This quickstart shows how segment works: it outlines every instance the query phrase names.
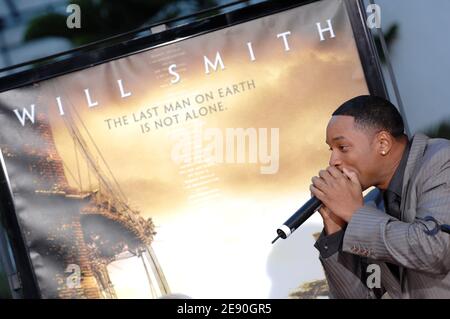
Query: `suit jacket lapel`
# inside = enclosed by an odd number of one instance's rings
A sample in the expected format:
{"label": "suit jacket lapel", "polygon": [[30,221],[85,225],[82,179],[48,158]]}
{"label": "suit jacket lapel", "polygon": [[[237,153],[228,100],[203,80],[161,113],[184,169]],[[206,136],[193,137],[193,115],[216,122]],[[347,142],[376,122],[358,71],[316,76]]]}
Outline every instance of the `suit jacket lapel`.
{"label": "suit jacket lapel", "polygon": [[410,205],[409,206],[411,188],[412,184],[411,182],[418,173],[421,165],[418,165],[422,158],[429,139],[428,137],[418,132],[413,138],[412,143],[405,170],[404,175],[402,190],[401,213],[401,220],[407,222],[412,222],[415,218],[415,216],[412,216],[412,212],[408,209]]}
{"label": "suit jacket lapel", "polygon": [[[419,171],[421,166],[420,163],[423,157],[429,138],[421,133],[417,133],[413,138],[412,143],[405,170],[404,175],[402,190],[401,211],[401,221],[411,223],[415,218],[415,209],[411,210],[409,209],[410,205],[410,197],[412,182],[415,178]],[[399,266],[400,279],[400,283],[402,290],[405,289],[405,284],[407,283],[403,280],[404,274],[404,267]]]}

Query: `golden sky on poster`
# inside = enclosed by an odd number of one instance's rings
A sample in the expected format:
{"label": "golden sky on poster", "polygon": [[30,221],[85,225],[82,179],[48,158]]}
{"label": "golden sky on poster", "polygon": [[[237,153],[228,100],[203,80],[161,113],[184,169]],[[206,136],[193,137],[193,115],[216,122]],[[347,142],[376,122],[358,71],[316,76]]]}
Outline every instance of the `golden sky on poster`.
{"label": "golden sky on poster", "polygon": [[[275,127],[280,129],[280,166],[277,174],[263,175],[258,173],[258,165],[225,164],[216,168],[221,180],[221,190],[231,193],[247,190],[252,193],[277,191],[282,192],[297,187],[305,187],[311,174],[327,164],[328,155],[325,143],[324,129],[332,111],[336,108],[336,101],[342,102],[348,97],[362,93],[366,89],[358,61],[343,52],[338,57],[334,54],[318,53],[312,50],[286,53],[283,57],[276,56],[271,61],[255,62],[217,72],[208,78],[203,73],[190,77],[186,86],[192,87],[198,92],[209,92],[241,82],[254,80],[256,88],[236,95],[213,99],[212,103],[221,102],[227,110],[203,117],[206,127],[270,128]],[[186,204],[181,200],[185,197],[182,178],[178,173],[177,166],[169,159],[174,142],[170,138],[171,129],[182,124],[156,130],[143,134],[140,129],[140,124],[130,120],[130,125],[109,129],[104,119],[116,118],[146,109],[145,105],[153,106],[166,99],[162,90],[156,88],[141,97],[136,94],[124,100],[105,102],[101,91],[94,91],[100,104],[96,109],[86,109],[82,94],[78,103],[73,102],[82,118],[124,189],[144,190],[140,192],[133,191],[128,195],[132,203],[154,216],[166,211],[176,210]],[[52,123],[56,128],[55,133],[58,149],[69,167],[75,167],[73,146],[58,114],[53,114]],[[278,65],[281,58],[285,59],[281,71]],[[176,101],[183,97],[176,97],[168,100]],[[130,81],[127,87],[134,87]],[[169,198],[178,198],[175,202]],[[347,79],[342,74],[349,74]]]}

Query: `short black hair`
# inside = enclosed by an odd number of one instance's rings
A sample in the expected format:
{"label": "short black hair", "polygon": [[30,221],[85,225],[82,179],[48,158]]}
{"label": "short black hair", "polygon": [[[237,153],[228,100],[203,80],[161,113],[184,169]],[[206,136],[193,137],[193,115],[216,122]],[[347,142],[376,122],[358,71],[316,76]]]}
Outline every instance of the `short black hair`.
{"label": "short black hair", "polygon": [[395,106],[389,101],[381,97],[368,95],[362,95],[353,98],[345,102],[334,111],[333,116],[341,115],[354,117],[355,124],[360,128],[371,128],[379,130],[384,130],[390,133],[395,138],[405,135],[404,130],[404,123],[401,115]]}

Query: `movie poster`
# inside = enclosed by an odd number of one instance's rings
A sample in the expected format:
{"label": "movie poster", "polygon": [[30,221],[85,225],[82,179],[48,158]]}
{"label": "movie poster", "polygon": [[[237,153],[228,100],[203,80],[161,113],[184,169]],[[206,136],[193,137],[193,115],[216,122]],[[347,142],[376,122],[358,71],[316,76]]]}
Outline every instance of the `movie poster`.
{"label": "movie poster", "polygon": [[327,0],[313,3],[202,35],[176,41],[95,66],[0,94],[0,145],[14,198],[14,205],[39,287],[44,298],[162,298],[180,295],[192,298],[299,298],[308,296],[310,286],[322,297],[327,295],[323,273],[314,244],[314,235],[322,230],[320,216],[314,216],[290,237],[271,245],[277,228],[310,197],[309,188],[311,177],[328,165],[329,151],[325,141],[325,129],[332,112],[346,99],[369,93],[344,2],[340,0]]}

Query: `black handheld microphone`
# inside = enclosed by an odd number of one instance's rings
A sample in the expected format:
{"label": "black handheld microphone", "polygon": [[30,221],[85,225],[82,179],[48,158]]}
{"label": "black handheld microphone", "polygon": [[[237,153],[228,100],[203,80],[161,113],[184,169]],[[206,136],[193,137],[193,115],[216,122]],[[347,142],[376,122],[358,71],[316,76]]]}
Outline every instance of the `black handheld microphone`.
{"label": "black handheld microphone", "polygon": [[314,196],[309,200],[301,207],[281,226],[277,230],[278,236],[272,241],[272,245],[279,238],[285,239],[288,237],[301,225],[310,217],[314,214],[314,212],[321,206],[322,202]]}

